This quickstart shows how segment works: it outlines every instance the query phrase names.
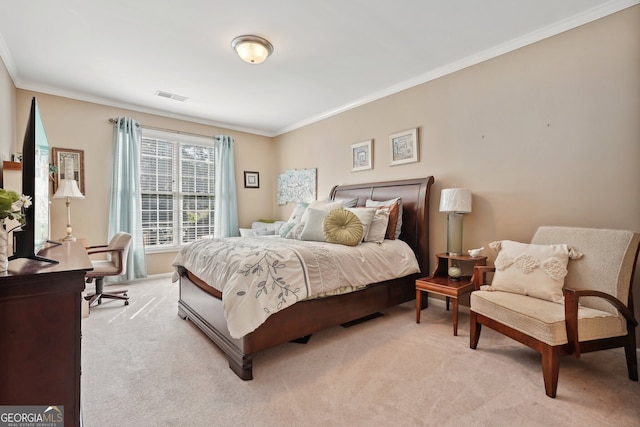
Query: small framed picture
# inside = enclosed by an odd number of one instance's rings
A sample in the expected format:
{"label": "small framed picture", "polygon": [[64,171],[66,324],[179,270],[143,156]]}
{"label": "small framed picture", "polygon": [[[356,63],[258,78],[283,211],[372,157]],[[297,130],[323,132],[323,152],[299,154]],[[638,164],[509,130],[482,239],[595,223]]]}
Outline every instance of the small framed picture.
{"label": "small framed picture", "polygon": [[82,150],[61,148],[52,147],[52,161],[56,171],[57,171],[53,184],[53,192],[55,193],[59,185],[59,180],[66,179],[76,180],[79,188],[82,194],[86,195],[85,191],[84,168],[84,151]]}
{"label": "small framed picture", "polygon": [[391,161],[390,166],[416,162],[418,161],[417,128],[412,129],[392,134],[389,138],[390,142],[391,156]]}
{"label": "small framed picture", "polygon": [[251,171],[244,171],[244,188],[259,188],[259,172]]}
{"label": "small framed picture", "polygon": [[372,169],[372,139],[367,141],[359,142],[360,143],[351,144],[352,172]]}

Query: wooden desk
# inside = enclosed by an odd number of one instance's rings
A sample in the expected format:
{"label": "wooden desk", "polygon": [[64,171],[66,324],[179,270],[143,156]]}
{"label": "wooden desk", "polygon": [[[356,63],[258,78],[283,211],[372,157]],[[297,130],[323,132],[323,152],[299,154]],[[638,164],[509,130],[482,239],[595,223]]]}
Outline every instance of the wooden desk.
{"label": "wooden desk", "polygon": [[86,271],[92,269],[92,264],[83,246],[77,242],[71,242],[41,250],[38,255],[59,261],[59,265],[26,259],[17,259],[10,262],[8,271],[0,275],[0,405],[56,405],[64,407],[64,426],[80,426],[80,373],[81,351],[81,294],[85,286],[84,278]]}

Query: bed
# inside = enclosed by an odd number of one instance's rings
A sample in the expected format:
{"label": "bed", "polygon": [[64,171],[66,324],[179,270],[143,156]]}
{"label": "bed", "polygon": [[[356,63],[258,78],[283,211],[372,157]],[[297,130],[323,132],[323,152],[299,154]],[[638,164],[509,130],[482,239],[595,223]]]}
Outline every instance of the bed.
{"label": "bed", "polygon": [[230,369],[243,380],[253,380],[253,357],[259,352],[284,343],[301,339],[321,330],[365,318],[385,309],[415,299],[415,279],[429,271],[429,193],[434,179],[430,176],[424,178],[361,184],[335,186],[330,193],[330,199],[358,199],[357,205],[364,206],[366,199],[381,201],[401,197],[403,210],[400,239],[408,244],[415,255],[421,272],[375,283],[350,293],[300,301],[271,315],[255,330],[239,338],[232,337],[224,314],[221,293],[184,268],[176,267],[179,284],[178,316],[190,320],[212,340],[227,356]]}

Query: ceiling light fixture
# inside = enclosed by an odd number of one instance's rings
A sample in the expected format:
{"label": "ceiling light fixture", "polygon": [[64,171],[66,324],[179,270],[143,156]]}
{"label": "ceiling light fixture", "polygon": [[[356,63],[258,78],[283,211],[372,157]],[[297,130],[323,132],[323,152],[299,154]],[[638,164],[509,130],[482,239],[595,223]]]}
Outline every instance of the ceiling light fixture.
{"label": "ceiling light fixture", "polygon": [[263,62],[273,51],[273,46],[269,41],[261,37],[253,35],[242,35],[233,39],[231,43],[232,47],[243,61],[253,64],[258,64]]}

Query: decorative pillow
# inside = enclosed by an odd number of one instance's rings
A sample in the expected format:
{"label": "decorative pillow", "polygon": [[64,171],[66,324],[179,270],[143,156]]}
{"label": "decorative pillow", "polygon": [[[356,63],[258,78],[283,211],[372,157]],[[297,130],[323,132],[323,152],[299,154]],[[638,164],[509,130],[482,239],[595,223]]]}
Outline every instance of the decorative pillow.
{"label": "decorative pillow", "polygon": [[309,204],[310,203],[306,203],[300,202],[302,203],[297,203],[287,222],[301,222],[302,217],[305,211]]}
{"label": "decorative pillow", "polygon": [[341,201],[343,204],[343,208],[354,208],[356,207],[358,202],[358,198],[349,199],[343,198],[337,198],[332,201]]}
{"label": "decorative pillow", "polygon": [[299,222],[297,223],[292,223],[292,227],[289,230],[284,236],[285,238],[290,239],[294,239],[299,240],[303,229],[304,229],[305,223]]}
{"label": "decorative pillow", "polygon": [[495,261],[496,270],[491,285],[485,289],[517,293],[555,302],[563,302],[563,294],[562,290],[567,272],[567,266],[569,259],[579,259],[582,254],[564,244],[546,245],[527,244],[506,240],[489,243],[489,247],[499,252]]}
{"label": "decorative pillow", "polygon": [[402,205],[401,198],[397,198],[385,201],[375,201],[368,199],[365,203],[366,207],[389,207],[389,217],[387,231],[385,238],[392,240],[397,239],[400,235],[402,223]]}
{"label": "decorative pillow", "polygon": [[377,208],[372,208],[361,207],[357,208],[344,208],[348,211],[356,215],[362,224],[363,229],[362,236],[362,240],[365,240],[376,212]]}
{"label": "decorative pillow", "polygon": [[368,232],[364,239],[365,242],[369,242],[382,243],[384,239],[386,234],[389,217],[389,208],[384,207],[382,208],[377,208],[371,224],[369,228]]}
{"label": "decorative pillow", "polygon": [[282,237],[286,237],[296,224],[300,224],[296,222],[294,222],[289,221],[284,224],[281,227],[279,231],[279,235]]}
{"label": "decorative pillow", "polygon": [[356,246],[362,241],[363,235],[363,226],[357,215],[348,210],[342,209],[336,209],[327,214],[324,220],[323,231],[326,242],[352,246]]}
{"label": "decorative pillow", "polygon": [[299,240],[314,241],[319,241],[324,242],[325,238],[323,232],[323,223],[326,217],[329,212],[322,210],[309,207],[305,213],[306,217],[306,221],[303,222],[304,226],[302,232],[299,237]]}
{"label": "decorative pillow", "polygon": [[279,228],[278,233],[281,237],[286,237],[296,224],[300,223],[303,215],[306,209],[309,204],[301,202],[302,203],[297,203],[294,209],[286,223],[285,223]]}
{"label": "decorative pillow", "polygon": [[344,206],[342,201],[329,201],[318,200],[310,202],[301,219],[302,222],[307,222],[307,218],[309,209],[323,210],[328,213],[332,210],[336,209],[340,209]]}

